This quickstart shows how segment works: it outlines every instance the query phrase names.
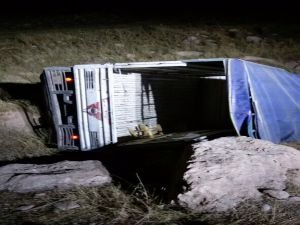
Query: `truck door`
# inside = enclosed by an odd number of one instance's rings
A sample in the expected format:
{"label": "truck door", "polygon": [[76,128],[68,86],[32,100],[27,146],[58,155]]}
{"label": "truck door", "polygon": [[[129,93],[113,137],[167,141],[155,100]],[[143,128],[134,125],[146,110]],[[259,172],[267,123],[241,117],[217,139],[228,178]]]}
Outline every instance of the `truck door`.
{"label": "truck door", "polygon": [[78,65],[73,67],[76,94],[78,125],[80,144],[81,150],[85,151],[102,147],[117,142],[113,111],[113,76],[108,71],[109,65]]}

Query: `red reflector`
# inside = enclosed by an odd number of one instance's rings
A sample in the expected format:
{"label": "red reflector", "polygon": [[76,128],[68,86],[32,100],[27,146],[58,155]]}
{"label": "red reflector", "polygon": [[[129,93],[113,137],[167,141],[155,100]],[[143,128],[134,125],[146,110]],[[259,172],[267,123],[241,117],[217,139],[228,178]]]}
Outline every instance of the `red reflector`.
{"label": "red reflector", "polygon": [[74,80],[70,77],[66,77],[65,80],[67,82],[72,82]]}
{"label": "red reflector", "polygon": [[75,140],[79,139],[79,136],[77,135],[73,135],[72,134],[71,139]]}

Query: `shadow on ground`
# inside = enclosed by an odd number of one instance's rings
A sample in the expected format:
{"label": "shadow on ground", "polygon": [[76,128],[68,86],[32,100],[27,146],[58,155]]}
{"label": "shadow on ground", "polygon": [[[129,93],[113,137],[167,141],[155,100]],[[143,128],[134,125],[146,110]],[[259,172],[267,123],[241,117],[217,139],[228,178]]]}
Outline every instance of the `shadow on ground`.
{"label": "shadow on ground", "polygon": [[[82,161],[85,160],[100,160],[110,172],[114,180],[126,187],[133,186],[141,182],[152,192],[158,194],[167,199],[173,199],[180,190],[182,186],[182,176],[185,170],[187,162],[191,154],[191,150],[187,142],[181,142],[159,143],[130,145],[128,146],[113,145],[100,149],[88,152],[70,151],[58,152],[56,155],[27,158],[11,161],[4,161],[0,162],[0,166],[10,163],[23,163],[46,164],[54,163],[59,161],[68,160]],[[22,101],[30,102],[29,104],[37,106],[40,110],[42,117],[42,121],[46,121],[45,114],[45,107],[43,101],[43,95],[40,83],[29,84],[17,83],[0,83],[0,97],[5,100]]]}
{"label": "shadow on ground", "polygon": [[[62,151],[50,156],[44,156],[28,158],[13,161],[12,163],[16,163],[51,164],[59,161],[68,160],[80,161],[87,160],[100,160],[108,170],[115,181],[126,187],[135,186],[141,182],[154,194],[158,194],[163,198],[167,200],[174,199],[181,190],[184,185],[182,178],[192,152],[190,141],[178,140],[169,142],[134,144],[126,145],[116,144],[99,149],[85,152],[77,151]],[[43,101],[43,92],[40,83],[30,84],[8,83],[0,83],[1,96],[5,96],[6,100],[25,101],[39,108],[41,117],[41,121],[49,121],[49,118],[46,118],[45,107]],[[0,165],[4,165],[12,162],[12,161],[2,161]],[[48,127],[47,123],[44,123],[44,128]],[[208,138],[213,139],[213,135]]]}

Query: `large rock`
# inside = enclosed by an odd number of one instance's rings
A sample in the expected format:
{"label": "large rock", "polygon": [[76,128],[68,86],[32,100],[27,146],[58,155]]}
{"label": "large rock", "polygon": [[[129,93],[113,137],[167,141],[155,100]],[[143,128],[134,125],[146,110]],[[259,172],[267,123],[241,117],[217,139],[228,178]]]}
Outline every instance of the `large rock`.
{"label": "large rock", "polygon": [[183,44],[185,45],[192,46],[200,44],[200,41],[198,37],[194,36],[191,36],[187,37],[187,38],[183,40]]}
{"label": "large rock", "polygon": [[20,106],[16,104],[9,102],[7,102],[0,100],[0,104],[1,108],[0,113],[0,124],[1,130],[11,130],[22,131],[23,133],[34,134],[32,127],[26,116],[24,109]]}
{"label": "large rock", "polygon": [[285,62],[285,66],[290,69],[294,69],[300,64],[296,61],[290,61],[286,63]]}
{"label": "large rock", "polygon": [[175,55],[182,57],[187,57],[191,58],[195,57],[196,58],[203,55],[203,52],[193,51],[178,51],[174,53],[177,54]]}
{"label": "large rock", "polygon": [[36,164],[12,164],[0,167],[0,192],[5,190],[22,193],[33,192],[40,192],[50,190],[56,188],[63,189],[86,186],[101,186],[111,182],[111,178],[108,172],[100,161],[92,160],[88,161],[65,161],[52,164],[34,165]]}
{"label": "large rock", "polygon": [[259,44],[263,39],[261,37],[255,36],[247,36],[246,39],[246,41],[250,43]]}
{"label": "large rock", "polygon": [[278,199],[289,199],[289,193],[285,192],[288,184],[296,187],[300,187],[300,151],[288,146],[277,145],[267,141],[254,139],[245,137],[226,137],[210,141],[193,144],[194,153],[184,177],[185,181],[189,184],[189,189],[177,196],[180,204],[198,212],[219,212],[228,210],[233,208],[247,199],[258,200],[264,195],[272,196]]}

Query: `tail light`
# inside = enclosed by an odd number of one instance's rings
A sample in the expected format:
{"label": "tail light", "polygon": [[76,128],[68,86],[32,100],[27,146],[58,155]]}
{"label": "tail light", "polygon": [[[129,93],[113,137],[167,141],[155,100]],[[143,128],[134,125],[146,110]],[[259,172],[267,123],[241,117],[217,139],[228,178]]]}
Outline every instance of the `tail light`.
{"label": "tail light", "polygon": [[78,140],[79,138],[79,136],[77,135],[72,135],[71,138],[73,140]]}
{"label": "tail light", "polygon": [[69,77],[66,77],[65,80],[67,83],[73,82],[73,78]]}

